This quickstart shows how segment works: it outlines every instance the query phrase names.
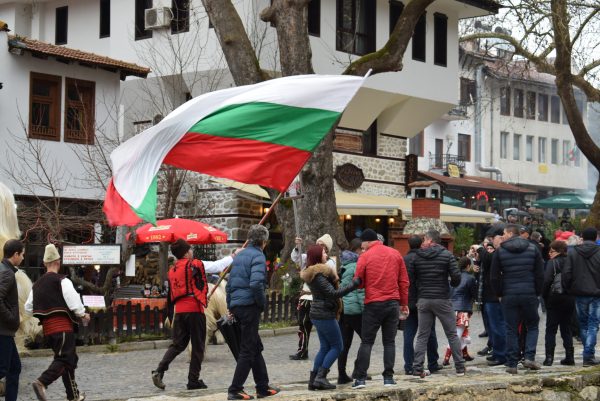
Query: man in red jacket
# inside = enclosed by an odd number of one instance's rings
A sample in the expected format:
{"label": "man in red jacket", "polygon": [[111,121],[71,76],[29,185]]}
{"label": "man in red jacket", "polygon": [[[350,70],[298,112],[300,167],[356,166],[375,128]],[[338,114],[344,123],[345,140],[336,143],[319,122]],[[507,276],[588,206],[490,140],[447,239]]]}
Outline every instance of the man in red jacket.
{"label": "man in red jacket", "polygon": [[359,257],[354,278],[361,278],[360,288],[365,288],[365,306],[362,318],[362,339],[355,364],[353,375],[355,381],[352,387],[356,389],[364,388],[370,361],[371,350],[378,331],[381,326],[384,351],[383,359],[384,365],[383,377],[385,387],[396,384],[393,377],[395,360],[395,338],[401,311],[405,317],[409,314],[408,301],[408,295],[409,281],[407,271],[401,254],[394,249],[386,246],[378,240],[377,233],[371,229],[366,229],[360,237],[362,241],[363,254]]}

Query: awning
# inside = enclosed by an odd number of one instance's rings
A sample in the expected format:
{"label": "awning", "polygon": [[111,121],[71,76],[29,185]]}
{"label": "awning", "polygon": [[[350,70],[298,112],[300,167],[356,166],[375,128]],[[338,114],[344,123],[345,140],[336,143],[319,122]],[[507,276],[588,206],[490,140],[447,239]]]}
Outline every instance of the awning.
{"label": "awning", "polygon": [[467,188],[478,190],[499,191],[526,194],[534,194],[536,191],[499,181],[484,177],[463,175],[463,177],[450,177],[428,171],[421,171],[417,172],[423,177],[440,182],[448,187]]}
{"label": "awning", "polygon": [[[401,198],[371,195],[338,191],[336,197],[337,210],[339,215],[376,216],[397,216],[401,211],[403,220],[410,220],[412,217],[412,201],[408,198]],[[441,220],[445,222],[462,223],[493,223],[495,220],[494,214],[445,204],[441,204],[440,208]],[[226,186],[234,188],[263,199],[268,200],[269,198],[267,192],[257,185],[244,184],[236,181],[215,178],[213,181]]]}

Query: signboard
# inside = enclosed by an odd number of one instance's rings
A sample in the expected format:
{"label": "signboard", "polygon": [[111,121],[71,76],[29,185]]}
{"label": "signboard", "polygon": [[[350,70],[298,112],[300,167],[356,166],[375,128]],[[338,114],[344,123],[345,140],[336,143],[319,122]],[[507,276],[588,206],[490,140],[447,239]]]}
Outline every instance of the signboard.
{"label": "signboard", "polygon": [[121,263],[121,245],[63,245],[63,252],[62,263],[65,265],[116,265]]}
{"label": "signboard", "polygon": [[447,170],[449,177],[460,178],[460,170],[458,165],[450,163],[448,163],[447,166]]}
{"label": "signboard", "polygon": [[104,308],[106,307],[105,300],[104,296],[88,295],[83,295],[82,298],[84,307],[85,306],[95,308]]}

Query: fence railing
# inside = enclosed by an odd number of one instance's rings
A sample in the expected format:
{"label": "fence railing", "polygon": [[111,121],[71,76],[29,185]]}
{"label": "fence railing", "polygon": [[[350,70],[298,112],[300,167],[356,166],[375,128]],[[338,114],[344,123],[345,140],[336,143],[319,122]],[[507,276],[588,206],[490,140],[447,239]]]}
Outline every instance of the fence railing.
{"label": "fence railing", "polygon": [[[80,326],[79,337],[83,339],[84,344],[105,344],[116,340],[117,342],[125,338],[133,340],[148,337],[162,337],[167,338],[170,334],[170,327],[163,325],[168,315],[168,308],[159,309],[157,306],[152,309],[148,305],[143,308],[139,304],[133,305],[130,301],[124,305],[119,305],[100,311],[90,313],[90,323],[86,326]],[[266,294],[266,303],[261,318],[262,323],[290,322],[295,323],[297,319],[296,309],[297,305],[297,297],[284,296],[280,293],[274,291]]]}

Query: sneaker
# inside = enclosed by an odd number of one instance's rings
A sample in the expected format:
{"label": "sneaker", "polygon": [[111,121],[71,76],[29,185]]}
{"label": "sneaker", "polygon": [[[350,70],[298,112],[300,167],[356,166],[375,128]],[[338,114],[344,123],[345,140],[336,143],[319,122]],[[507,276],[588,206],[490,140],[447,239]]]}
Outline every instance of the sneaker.
{"label": "sneaker", "polygon": [[393,386],[397,384],[393,377],[384,377],[384,386]]}
{"label": "sneaker", "polygon": [[289,354],[289,359],[292,360],[307,360],[308,358],[308,354],[306,353],[298,353],[290,355]]}
{"label": "sneaker", "polygon": [[596,366],[600,364],[600,361],[596,360],[594,359],[596,358],[591,358],[589,359],[584,359],[583,362],[583,367],[587,367]]}
{"label": "sneaker", "polygon": [[518,374],[518,371],[516,367],[507,367],[506,372],[507,373],[514,375]]}
{"label": "sneaker", "polygon": [[204,380],[200,380],[196,382],[188,382],[187,386],[187,390],[206,389],[208,388],[206,384],[202,381]]}
{"label": "sneaker", "polygon": [[466,370],[465,366],[456,368],[456,376],[463,377],[461,376],[465,376]]}
{"label": "sneaker", "polygon": [[164,375],[164,372],[154,371],[152,371],[152,380],[154,385],[158,388],[162,390],[164,390],[166,386],[165,385],[162,380]]}
{"label": "sneaker", "polygon": [[257,391],[257,398],[264,398],[278,394],[281,390],[280,389],[275,387],[269,386],[267,390],[265,391]]}
{"label": "sneaker", "polygon": [[522,363],[523,367],[527,368],[531,370],[540,370],[541,368],[541,367],[540,363],[539,363],[534,360],[530,360],[524,359]]}
{"label": "sneaker", "polygon": [[477,355],[482,356],[486,356],[491,354],[491,348],[486,346],[487,347],[485,347],[479,351],[477,351]]}
{"label": "sneaker", "polygon": [[242,390],[235,392],[228,392],[228,400],[250,400],[254,399],[254,397],[246,393]]}
{"label": "sneaker", "polygon": [[416,377],[424,378],[430,375],[431,373],[427,370],[423,370],[425,371],[415,371],[413,372],[413,376],[418,376]]}
{"label": "sneaker", "polygon": [[39,401],[47,401],[46,394],[46,388],[39,380],[35,380],[32,384],[32,387],[36,396]]}
{"label": "sneaker", "polygon": [[356,379],[353,384],[352,387],[354,389],[362,389],[366,387],[366,385],[365,380]]}

